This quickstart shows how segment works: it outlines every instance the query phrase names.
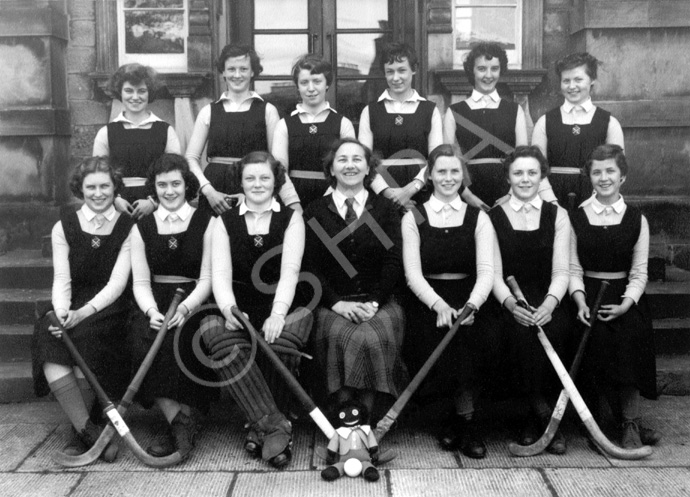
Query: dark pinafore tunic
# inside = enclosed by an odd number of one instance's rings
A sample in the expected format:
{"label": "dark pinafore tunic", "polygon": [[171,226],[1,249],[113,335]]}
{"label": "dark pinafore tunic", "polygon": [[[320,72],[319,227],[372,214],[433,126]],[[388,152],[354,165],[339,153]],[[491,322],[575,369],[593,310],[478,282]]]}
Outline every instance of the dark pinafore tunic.
{"label": "dark pinafore tunic", "polygon": [[[560,205],[569,208],[572,204],[575,208],[592,195],[593,188],[589,179],[582,170],[596,147],[605,143],[611,114],[597,106],[591,123],[584,125],[567,125],[562,122],[561,108],[557,107],[546,114],[547,157],[551,171],[549,178],[554,193]],[[564,167],[581,169],[581,174],[560,174],[558,168]],[[574,203],[567,200],[570,192],[575,193]]]}
{"label": "dark pinafore tunic", "polygon": [[[280,278],[282,250],[267,259],[265,255],[269,251],[274,252],[276,247],[282,246],[285,232],[290,222],[293,213],[292,209],[282,207],[280,211],[272,213],[268,234],[258,235],[249,235],[245,217],[239,215],[239,209],[234,209],[223,214],[222,219],[229,237],[232,254],[233,289],[238,307],[250,316],[253,323],[257,329],[261,329],[262,324],[270,315],[275,294],[275,288]],[[257,286],[252,279],[252,273],[257,263],[261,258],[261,266],[259,277],[261,284]]]}
{"label": "dark pinafore tunic", "polygon": [[[240,112],[225,112],[222,100],[210,105],[211,113],[208,137],[207,158],[235,158],[240,159],[252,151],[268,151],[268,144],[265,115],[266,109],[266,103],[262,100],[254,98],[248,111]],[[210,162],[204,170],[204,174],[218,192],[229,194],[242,193],[241,184],[237,163],[230,164]],[[206,212],[214,213],[203,194],[200,198],[200,208]]]}
{"label": "dark pinafore tunic", "polygon": [[[492,143],[470,156],[467,166],[471,181],[471,191],[488,205],[492,206],[497,200],[508,193],[509,187],[506,181],[502,161],[508,150],[499,148]],[[515,126],[518,112],[518,104],[501,99],[497,109],[471,109],[465,101],[451,105],[450,109],[484,130],[488,136],[499,139],[512,149],[516,146]],[[484,140],[485,136],[479,135],[468,129],[460,123],[456,122],[456,130],[455,135],[463,153],[467,154]]]}
{"label": "dark pinafore tunic", "polygon": [[[420,242],[420,254],[423,274],[436,293],[451,307],[459,310],[465,305],[476,283],[476,254],[475,233],[479,210],[468,206],[462,225],[453,227],[434,227],[429,224],[427,208],[419,209],[425,220],[418,227]],[[464,389],[472,386],[483,376],[479,372],[483,365],[492,364],[487,354],[493,347],[490,339],[491,331],[482,318],[481,310],[475,316],[475,323],[471,326],[462,326],[429,375],[421,392],[422,397],[431,392],[442,392],[453,393],[459,386]],[[408,309],[408,329],[405,339],[405,358],[411,375],[416,374],[446,334],[448,328],[436,328],[437,314],[418,299],[412,298]],[[445,273],[461,273],[469,276],[463,279],[447,280],[429,278],[425,276]]]}
{"label": "dark pinafore tunic", "polygon": [[[644,293],[638,303],[633,305],[625,314],[610,322],[596,321],[591,333],[587,349],[582,362],[580,377],[583,383],[598,390],[607,385],[617,385],[636,386],[644,396],[651,399],[656,398],[656,364],[652,320]],[[629,272],[632,265],[633,250],[640,234],[641,214],[637,208],[628,205],[620,225],[604,226],[594,226],[590,224],[584,209],[580,208],[572,216],[573,228],[577,236],[577,247],[579,260],[584,271],[607,272]],[[610,285],[605,294],[602,304],[620,304],[628,282],[627,278],[608,280]],[[601,279],[584,276],[588,306],[592,305],[601,283]]]}
{"label": "dark pinafore tunic", "polygon": [[[130,379],[129,354],[127,347],[127,323],[130,307],[127,297],[122,295],[114,302],[69,330],[70,337],[86,362],[90,367],[107,393],[114,398],[119,398],[124,392]],[[61,222],[69,248],[69,258],[72,298],[71,310],[76,310],[88,303],[107,285],[123,244],[131,231],[132,221],[128,216],[120,215],[110,235],[88,234],[81,229],[77,212],[72,211],[62,216]],[[45,362],[71,366],[75,363],[62,341],[52,336],[48,329],[50,323],[45,315],[37,321],[32,342],[32,354],[35,392],[40,397],[49,392],[42,368]]]}
{"label": "dark pinafore tunic", "polygon": [[[123,122],[112,122],[107,125],[108,139],[111,160],[115,166],[121,169],[125,178],[132,177],[146,178],[148,170],[152,163],[165,152],[167,141],[169,124],[162,121],[155,121],[149,129],[134,128],[126,130]],[[130,203],[147,197],[145,185],[138,187],[126,187],[122,193],[122,197]]]}
{"label": "dark pinafore tunic", "polygon": [[[155,216],[148,216],[138,221],[137,225],[145,245],[146,258],[151,274],[151,289],[160,313],[165,314],[171,302],[177,288],[183,288],[189,295],[194,289],[197,282],[179,283],[158,283],[153,280],[155,276],[177,276],[194,279],[199,279],[202,261],[204,235],[211,217],[208,213],[196,209],[186,231],[174,234],[162,235],[158,233]],[[176,358],[178,353],[181,361],[191,374],[207,381],[214,381],[215,377],[212,370],[204,366],[195,356],[192,345],[193,334],[198,330],[203,313],[198,313],[188,320],[180,333],[177,351],[173,340],[178,330],[169,330],[161,347],[139,391],[137,400],[147,407],[151,405],[153,399],[161,397],[176,400],[181,403],[205,409],[211,396],[208,389],[189,378],[181,369]],[[138,368],[152,344],[158,331],[149,328],[149,318],[138,309],[133,319],[134,368]]]}
{"label": "dark pinafore tunic", "polygon": [[[323,160],[333,143],[340,138],[341,122],[343,118],[340,114],[331,111],[325,121],[320,123],[302,123],[298,114],[286,117],[285,121],[288,132],[289,147],[288,151],[290,175],[300,200],[301,206],[306,207],[314,200],[324,195],[329,186],[324,175]],[[313,178],[300,177],[310,174]]]}
{"label": "dark pinafore tunic", "polygon": [[[496,232],[502,259],[504,277],[514,276],[532,307],[538,307],[546,297],[551,281],[553,249],[558,206],[545,202],[542,205],[539,229],[530,231],[514,230],[502,207],[490,210],[490,216]],[[516,380],[516,387],[521,394],[542,392],[544,388],[557,385],[557,379],[534,329],[519,325],[510,313],[504,312],[504,335],[507,339]],[[571,338],[567,302],[565,298],[552,314],[552,321],[542,328],[565,364],[569,362],[564,354]]]}
{"label": "dark pinafore tunic", "polygon": [[[432,116],[436,106],[432,101],[420,101],[416,110],[413,114],[388,113],[385,106],[385,101],[369,103],[370,126],[373,136],[373,150],[380,153],[383,158],[387,159],[397,153],[409,151],[395,156],[401,158],[421,158],[426,159],[428,155],[428,138],[431,131]],[[402,187],[413,181],[423,165],[412,164],[408,165],[388,166],[387,170],[395,182],[391,187]]]}

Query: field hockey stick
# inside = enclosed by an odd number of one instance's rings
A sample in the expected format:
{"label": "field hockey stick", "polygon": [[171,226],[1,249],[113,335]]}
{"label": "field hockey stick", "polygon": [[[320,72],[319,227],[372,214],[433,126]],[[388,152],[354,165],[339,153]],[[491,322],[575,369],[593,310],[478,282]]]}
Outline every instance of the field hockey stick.
{"label": "field hockey stick", "polygon": [[[536,455],[544,451],[554,438],[564,414],[569,401],[568,395],[565,389],[562,389],[554,408],[552,415],[543,435],[534,444],[523,446],[512,441],[509,445],[509,450],[513,455],[525,457]],[[576,378],[592,328],[597,318],[598,311],[602,301],[606,289],[610,285],[608,281],[602,280],[592,308],[588,325],[585,330],[581,339],[574,359],[571,365],[569,372],[570,377],[574,380]]]}
{"label": "field hockey stick", "polygon": [[[181,453],[177,452],[165,457],[156,457],[152,456],[142,449],[132,435],[120,412],[116,409],[99,383],[97,379],[77,350],[67,332],[57,318],[54,312],[50,311],[47,315],[53,325],[59,328],[62,332],[62,339],[68,350],[94,391],[103,409],[103,413],[107,416],[114,428],[123,439],[132,452],[140,461],[149,466],[160,468],[168,467],[179,463],[182,459]],[[125,395],[133,398],[151,364],[148,364],[145,371],[140,367],[136,378],[139,384],[135,386],[134,390],[131,384]],[[175,309],[172,309],[173,303],[166,316],[174,316],[177,306],[185,293],[179,289],[175,296],[180,298],[176,302],[174,297]],[[107,445],[109,441],[105,436],[102,440],[99,435],[100,447],[97,457]],[[146,358],[152,363],[157,350],[152,354],[147,354]],[[160,337],[161,344],[165,334],[159,331],[156,340]],[[132,403],[130,398],[126,406],[124,401],[122,405],[125,410]],[[164,321],[165,329],[168,322]],[[104,431],[108,429],[109,424]],[[93,457],[92,453],[89,458]]]}
{"label": "field hockey stick", "polygon": [[377,424],[375,430],[375,435],[378,442],[384,437],[389,430],[412,396],[419,387],[457,333],[462,322],[466,320],[475,310],[467,304],[453,325],[436,347],[424,364],[406,388],[386,414]]}
{"label": "field hockey stick", "polygon": [[328,439],[330,440],[336,431],[326,417],[309,396],[268,343],[259,334],[251,323],[237,306],[233,306],[231,310],[233,315],[239,320],[275,369],[285,381],[291,392],[295,395],[302,406]]}
{"label": "field hockey stick", "polygon": [[[177,308],[184,297],[186,292],[179,287],[175,293],[160,328],[152,345],[118,405],[117,411],[123,417],[131,404],[155,358],[161,346],[166,335],[169,321],[175,315]],[[92,463],[97,460],[110,442],[116,431],[112,424],[108,424],[101,433],[95,445],[82,455],[72,456],[59,452],[55,453],[53,458],[56,463],[66,467],[81,467]]]}
{"label": "field hockey stick", "polygon": [[[541,326],[537,325],[537,336],[556,372],[568,396],[571,400],[579,416],[595,442],[602,450],[611,456],[619,459],[636,460],[652,455],[652,449],[648,446],[632,449],[627,449],[616,446],[604,435],[594,419],[560,359]],[[521,306],[526,305],[530,308],[514,277],[510,276],[505,280]]]}

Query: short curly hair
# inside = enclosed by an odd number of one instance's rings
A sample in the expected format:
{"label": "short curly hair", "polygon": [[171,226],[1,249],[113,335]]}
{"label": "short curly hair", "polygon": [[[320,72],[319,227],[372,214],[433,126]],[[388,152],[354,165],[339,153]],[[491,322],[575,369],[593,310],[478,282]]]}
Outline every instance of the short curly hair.
{"label": "short curly hair", "polygon": [[540,148],[534,145],[528,146],[519,146],[505,157],[503,161],[505,178],[509,178],[510,167],[515,160],[525,157],[529,158],[533,158],[537,160],[540,166],[541,175],[542,179],[548,176],[549,172],[549,168],[548,163]]}
{"label": "short curly hair", "polygon": [[463,64],[464,72],[469,82],[473,87],[475,84],[474,72],[475,60],[483,56],[488,60],[495,58],[498,59],[500,66],[500,76],[504,76],[508,69],[508,60],[506,51],[499,43],[491,42],[483,42],[474,46],[471,50],[465,57]]}
{"label": "short curly hair", "polygon": [[248,154],[239,162],[239,166],[236,168],[238,184],[241,184],[243,171],[247,165],[259,163],[268,163],[274,176],[274,188],[273,195],[277,196],[286,182],[286,172],[284,166],[268,152],[264,151],[253,151]]}
{"label": "short curly hair", "polygon": [[335,188],[337,185],[337,178],[330,172],[333,165],[337,152],[341,146],[348,143],[352,143],[358,145],[363,149],[366,161],[369,167],[369,172],[364,179],[363,183],[365,188],[369,188],[373,180],[378,173],[377,170],[380,164],[380,160],[370,149],[355,138],[345,137],[334,141],[331,146],[327,154],[323,160],[323,168],[326,179],[331,187]]}
{"label": "short curly hair", "polygon": [[136,63],[131,63],[119,67],[110,78],[107,85],[108,91],[113,98],[121,99],[124,82],[128,82],[133,85],[145,84],[149,93],[149,103],[153,102],[162,85],[157,73],[152,67]]}
{"label": "short curly hair", "polygon": [[560,80],[564,71],[573,69],[577,67],[584,66],[587,74],[592,80],[596,80],[597,76],[598,66],[602,63],[597,58],[586,52],[581,52],[579,53],[572,53],[557,61],[555,65],[555,71],[559,79]]}
{"label": "short curly hair", "polygon": [[69,186],[71,191],[76,198],[83,200],[84,196],[82,190],[84,179],[90,174],[101,172],[109,174],[114,186],[114,195],[117,196],[124,188],[123,176],[121,170],[114,167],[111,163],[109,157],[104,156],[88,157],[82,161],[76,166],[70,179]]}
{"label": "short curly hair", "polygon": [[593,161],[602,161],[610,159],[614,159],[617,166],[620,170],[622,176],[627,176],[629,168],[623,149],[619,145],[611,144],[604,144],[595,148],[586,164],[583,172],[588,176],[591,174],[592,165]]}
{"label": "short curly hair", "polygon": [[225,46],[218,57],[216,64],[216,67],[219,73],[223,73],[225,69],[225,64],[227,60],[231,58],[248,56],[250,60],[251,69],[254,74],[252,79],[257,77],[263,71],[263,67],[260,62],[260,58],[256,51],[251,46],[243,44],[234,44],[234,43]]}
{"label": "short curly hair", "polygon": [[330,86],[333,80],[333,69],[331,63],[314,54],[305,54],[298,59],[293,66],[291,72],[293,81],[295,85],[298,85],[299,74],[301,70],[309,70],[311,75],[323,74],[326,79],[327,86]]}
{"label": "short curly hair", "polygon": [[146,193],[156,198],[157,196],[155,183],[158,175],[174,171],[179,170],[185,183],[185,200],[190,201],[196,198],[199,188],[199,182],[195,175],[191,172],[187,161],[183,156],[176,154],[166,154],[161,155],[148,169],[146,184]]}
{"label": "short curly hair", "polygon": [[408,60],[412,72],[417,71],[418,67],[418,59],[415,50],[408,44],[401,42],[390,42],[385,44],[384,45],[381,53],[380,64],[381,70],[385,72],[385,64],[392,64],[396,62],[402,62],[403,58]]}

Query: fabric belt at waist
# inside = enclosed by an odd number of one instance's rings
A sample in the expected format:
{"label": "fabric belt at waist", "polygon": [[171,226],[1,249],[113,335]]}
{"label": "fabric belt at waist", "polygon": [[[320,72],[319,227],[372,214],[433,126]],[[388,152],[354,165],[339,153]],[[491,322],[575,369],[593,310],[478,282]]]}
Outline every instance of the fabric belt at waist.
{"label": "fabric belt at waist", "polygon": [[140,177],[125,177],[124,176],[123,181],[125,187],[141,187],[145,186],[146,182],[146,178]]}
{"label": "fabric belt at waist", "polygon": [[425,274],[424,277],[428,279],[441,280],[460,280],[464,279],[468,277],[468,275],[463,273],[442,273],[438,274]]}
{"label": "fabric belt at waist", "polygon": [[396,166],[400,166],[415,165],[424,166],[427,164],[426,160],[419,158],[390,158],[381,160],[381,166],[387,167]]}
{"label": "fabric belt at waist", "polygon": [[580,168],[570,167],[551,167],[550,169],[550,173],[555,174],[578,174],[582,173]]}
{"label": "fabric belt at waist", "polygon": [[290,177],[302,179],[313,179],[326,180],[324,172],[316,171],[292,170],[290,169],[289,175]]}
{"label": "fabric belt at waist", "polygon": [[213,163],[226,164],[231,165],[241,161],[242,160],[241,158],[227,157],[211,157],[207,159],[208,163]]}
{"label": "fabric belt at waist", "polygon": [[624,271],[618,272],[608,272],[588,271],[584,271],[584,275],[591,278],[607,280],[620,279],[624,279],[628,277],[628,273]]}
{"label": "fabric belt at waist", "polygon": [[170,284],[180,284],[194,282],[198,281],[195,279],[175,275],[153,275],[153,282],[157,283]]}
{"label": "fabric belt at waist", "polygon": [[503,163],[503,159],[495,158],[480,158],[478,159],[471,159],[467,161],[467,165],[493,164],[501,164]]}

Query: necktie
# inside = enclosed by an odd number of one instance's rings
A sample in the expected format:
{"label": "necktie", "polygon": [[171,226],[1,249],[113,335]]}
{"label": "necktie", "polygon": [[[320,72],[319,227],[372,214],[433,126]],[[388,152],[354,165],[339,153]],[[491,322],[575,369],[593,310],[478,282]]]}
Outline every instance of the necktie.
{"label": "necktie", "polygon": [[523,205],[523,210],[527,215],[532,209],[532,205],[527,203]]}
{"label": "necktie", "polygon": [[98,230],[103,227],[104,224],[106,219],[104,215],[100,214],[97,214],[94,219],[93,222],[94,220],[95,229]]}
{"label": "necktie", "polygon": [[452,208],[449,204],[445,204],[442,209],[443,222],[444,226],[448,226],[449,223],[449,219],[451,214]]}
{"label": "necktie", "polygon": [[171,232],[176,232],[175,226],[175,222],[179,220],[180,219],[179,215],[173,212],[168,215],[168,220]]}
{"label": "necktie", "polygon": [[357,219],[357,217],[353,207],[354,199],[352,198],[346,198],[345,203],[347,208],[345,217],[345,221],[348,226],[355,222]]}
{"label": "necktie", "polygon": [[490,105],[492,101],[491,97],[488,95],[484,95],[482,98],[483,106],[484,108],[488,108]]}
{"label": "necktie", "polygon": [[612,214],[613,210],[613,208],[609,206],[608,206],[606,207],[605,207],[603,212],[604,216],[608,216]]}

